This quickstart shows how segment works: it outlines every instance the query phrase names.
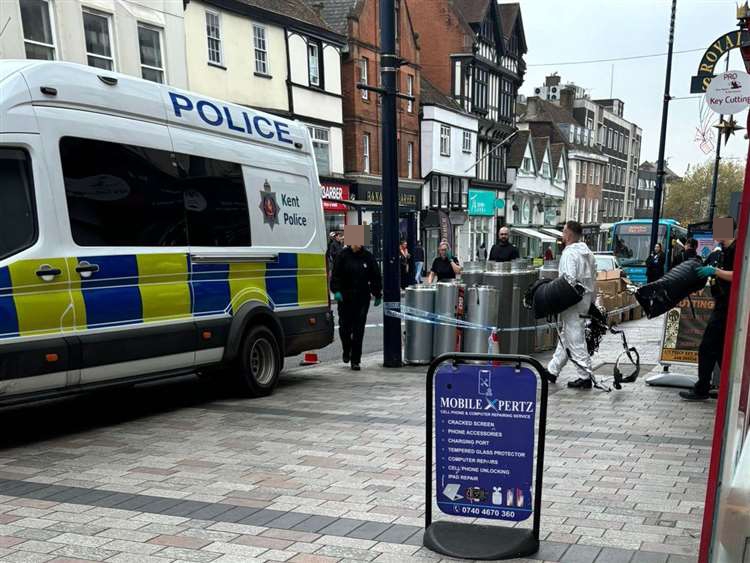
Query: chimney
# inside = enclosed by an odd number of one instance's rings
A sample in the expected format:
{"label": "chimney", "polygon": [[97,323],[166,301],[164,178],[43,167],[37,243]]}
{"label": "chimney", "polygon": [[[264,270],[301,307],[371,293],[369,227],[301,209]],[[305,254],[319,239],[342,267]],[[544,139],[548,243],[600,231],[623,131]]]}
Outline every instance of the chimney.
{"label": "chimney", "polygon": [[575,94],[575,90],[569,87],[565,87],[561,90],[560,97],[560,103],[561,107],[572,110],[574,106]]}
{"label": "chimney", "polygon": [[526,101],[526,117],[534,117],[537,115],[539,106],[539,98],[535,96],[533,97],[528,97]]}
{"label": "chimney", "polygon": [[545,77],[545,86],[549,87],[554,86],[559,86],[561,80],[559,75],[556,72],[551,75]]}

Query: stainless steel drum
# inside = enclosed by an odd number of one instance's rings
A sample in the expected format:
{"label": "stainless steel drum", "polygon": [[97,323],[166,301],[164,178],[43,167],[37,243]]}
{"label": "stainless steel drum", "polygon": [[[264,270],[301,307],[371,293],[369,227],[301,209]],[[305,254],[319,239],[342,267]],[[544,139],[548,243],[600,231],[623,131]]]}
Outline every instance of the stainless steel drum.
{"label": "stainless steel drum", "polygon": [[[556,330],[552,327],[547,327],[547,319],[539,319],[537,322],[538,328],[536,332],[536,336],[535,351],[542,351],[551,350],[555,348],[557,340],[557,335]],[[539,279],[554,279],[558,277],[559,260],[555,259],[545,261],[542,267],[539,271]]]}
{"label": "stainless steel drum", "polygon": [[[491,261],[487,263],[487,269],[483,276],[483,284],[494,288],[498,291],[497,302],[496,326],[503,328],[509,328],[511,324],[512,297],[513,281],[510,262],[493,262]],[[500,353],[510,353],[510,339],[511,333],[502,331],[498,334],[499,342],[499,349]]]}
{"label": "stainless steel drum", "polygon": [[[498,301],[498,291],[493,287],[486,285],[470,286],[466,291],[465,305],[466,309],[466,320],[472,323],[488,326],[495,326],[497,321]],[[491,330],[466,328],[463,334],[463,351],[469,353],[488,353],[488,340],[491,334]]]}
{"label": "stainless steel drum", "polygon": [[532,311],[523,307],[523,297],[527,289],[537,278],[538,274],[529,261],[524,259],[512,260],[511,270],[513,282],[512,297],[511,327],[522,329],[510,333],[510,339],[511,353],[530,354],[534,351],[535,330],[528,330],[537,325]]}
{"label": "stainless steel drum", "polygon": [[[463,310],[463,296],[465,289],[465,284],[454,281],[448,282],[440,282],[436,284],[436,291],[434,312],[439,315],[452,318],[456,318],[457,308]],[[456,351],[456,340],[457,334],[456,327],[452,325],[435,324],[433,331],[433,357],[443,353]]]}
{"label": "stainless steel drum", "polygon": [[473,285],[481,285],[484,268],[484,262],[473,261],[464,263],[461,275],[461,282],[465,284],[467,288]]}
{"label": "stainless steel drum", "polygon": [[[406,329],[405,362],[411,364],[428,364],[432,360],[433,334],[433,327],[431,323],[412,320],[406,320]],[[409,307],[430,313],[434,311],[436,288],[433,284],[420,284],[409,286],[405,291],[405,305]]]}

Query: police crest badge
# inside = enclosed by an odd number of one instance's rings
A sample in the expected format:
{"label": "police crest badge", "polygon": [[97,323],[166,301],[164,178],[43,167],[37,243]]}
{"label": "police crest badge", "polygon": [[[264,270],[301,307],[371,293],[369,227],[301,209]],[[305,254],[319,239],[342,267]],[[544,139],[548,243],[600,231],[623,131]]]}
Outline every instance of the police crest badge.
{"label": "police crest badge", "polygon": [[263,189],[260,192],[261,196],[260,209],[263,215],[264,223],[268,224],[273,231],[273,227],[279,223],[278,217],[279,207],[276,200],[276,193],[271,191],[271,187],[267,179],[264,183]]}

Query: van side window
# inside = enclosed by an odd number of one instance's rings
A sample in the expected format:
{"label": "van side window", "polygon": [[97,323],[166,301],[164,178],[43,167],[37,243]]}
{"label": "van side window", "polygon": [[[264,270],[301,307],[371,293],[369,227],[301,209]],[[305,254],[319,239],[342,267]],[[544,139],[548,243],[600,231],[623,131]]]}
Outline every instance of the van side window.
{"label": "van side window", "polygon": [[241,166],[236,163],[177,153],[176,158],[182,179],[181,184],[184,191],[188,236],[190,246],[213,246],[225,247],[250,246],[251,242],[248,206]]}
{"label": "van side window", "polygon": [[186,246],[187,240],[183,192],[171,152],[117,143],[70,137],[60,139],[60,150],[71,229],[74,241],[81,246]]}
{"label": "van side window", "polygon": [[36,241],[37,231],[34,206],[33,185],[29,156],[24,150],[3,148],[0,152],[0,207],[2,218],[0,222],[0,260],[29,247]]}

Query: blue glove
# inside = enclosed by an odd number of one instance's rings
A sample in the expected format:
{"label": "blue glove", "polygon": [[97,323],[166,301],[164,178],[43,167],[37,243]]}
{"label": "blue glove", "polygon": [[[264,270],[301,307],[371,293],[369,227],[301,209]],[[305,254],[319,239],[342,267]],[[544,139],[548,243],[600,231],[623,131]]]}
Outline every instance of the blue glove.
{"label": "blue glove", "polygon": [[343,297],[341,293],[340,292],[336,292],[335,291],[334,296],[335,301],[340,302],[342,302],[343,301]]}
{"label": "blue glove", "polygon": [[716,268],[712,266],[703,266],[697,270],[697,275],[701,278],[707,278],[713,276],[715,276],[716,272]]}
{"label": "blue glove", "polygon": [[376,297],[374,301],[374,306],[376,307],[380,306],[382,302],[382,298],[380,297]]}
{"label": "blue glove", "polygon": [[446,253],[448,259],[452,261],[454,257],[451,251],[448,251],[447,254]]}

